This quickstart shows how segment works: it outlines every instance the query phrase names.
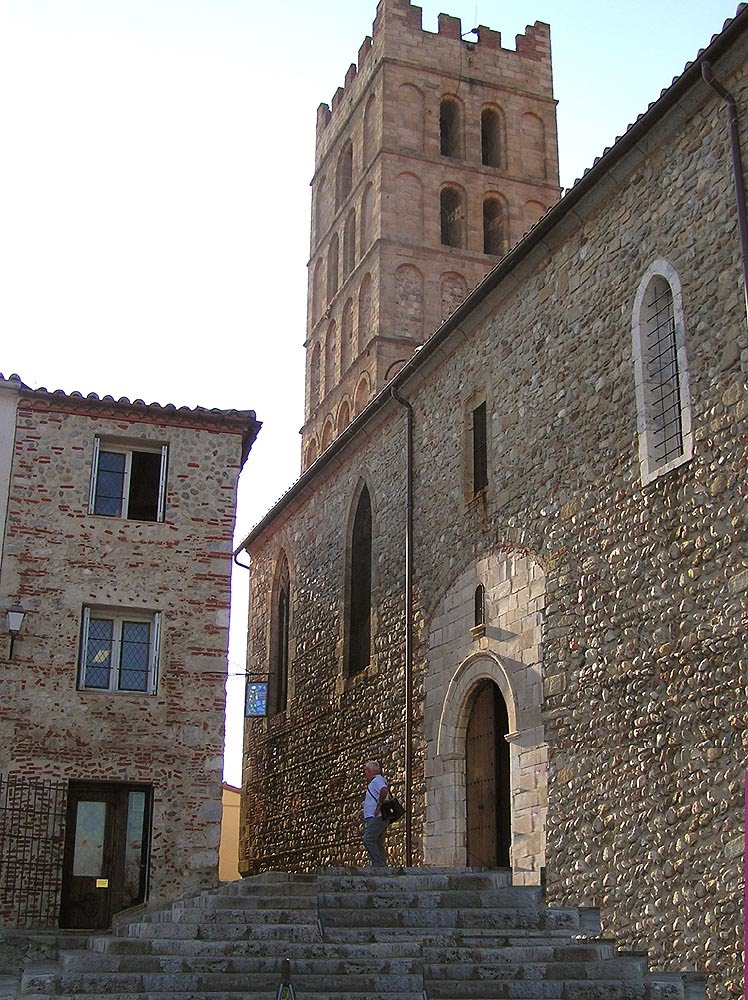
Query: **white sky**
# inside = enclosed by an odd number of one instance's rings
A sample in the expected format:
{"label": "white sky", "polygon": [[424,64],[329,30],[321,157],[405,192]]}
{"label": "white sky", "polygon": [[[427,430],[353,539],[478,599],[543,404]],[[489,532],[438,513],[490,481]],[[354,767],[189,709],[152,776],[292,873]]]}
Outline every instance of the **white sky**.
{"label": "white sky", "polygon": [[[255,0],[0,0],[0,372],[17,373],[30,386],[184,405],[253,408],[264,425],[242,476],[237,532],[239,542],[298,475],[303,399],[305,318],[310,196],[317,105],[330,102],[375,18],[375,0],[284,0],[272,6]],[[424,28],[435,31],[439,9],[462,19],[463,33],[481,23],[501,31],[505,48],[535,19],[551,23],[562,186],[569,187],[683,69],[737,9],[733,0],[441,0],[422,3]],[[226,780],[239,784],[247,574],[236,578],[230,662]]]}

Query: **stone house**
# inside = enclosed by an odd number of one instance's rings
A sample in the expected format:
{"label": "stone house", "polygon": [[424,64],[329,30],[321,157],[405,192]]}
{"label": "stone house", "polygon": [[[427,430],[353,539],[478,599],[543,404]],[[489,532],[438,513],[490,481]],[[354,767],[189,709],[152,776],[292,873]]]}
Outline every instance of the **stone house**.
{"label": "stone house", "polygon": [[238,475],[260,427],[253,412],[181,407],[30,388],[16,376],[0,380],[0,495],[4,513],[0,600],[4,626],[7,608],[18,605],[25,617],[12,643],[3,632],[0,656],[3,678],[0,720],[0,918],[3,927],[108,927],[113,913],[147,899],[166,899],[217,880],[231,557]]}
{"label": "stone house", "polygon": [[743,790],[748,742],[744,639],[748,615],[746,508],[748,336],[736,189],[724,92],[743,110],[748,102],[748,11],[743,7],[673,84],[502,259],[248,535],[241,547],[251,558],[248,681],[269,683],[267,717],[246,720],[241,871],[363,864],[360,823],[364,760],[378,757],[410,815],[389,834],[394,864],[511,866],[516,882],[545,882],[551,902],[600,906],[603,926],[629,948],[649,951],[652,967],[704,971],[708,998],[742,995]]}

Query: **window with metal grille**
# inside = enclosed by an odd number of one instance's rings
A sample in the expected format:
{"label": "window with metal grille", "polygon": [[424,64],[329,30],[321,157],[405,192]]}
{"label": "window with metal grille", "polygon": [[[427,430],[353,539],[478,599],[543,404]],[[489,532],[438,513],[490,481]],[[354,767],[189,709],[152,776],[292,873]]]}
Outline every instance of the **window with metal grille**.
{"label": "window with metal grille", "polygon": [[484,401],[472,411],[472,442],[473,446],[472,453],[473,491],[475,495],[488,485],[487,463],[487,425],[486,404]]}
{"label": "window with metal grille", "polygon": [[639,457],[642,473],[642,481],[646,483],[690,458],[692,454],[691,416],[686,359],[683,313],[680,283],[677,273],[669,262],[661,260],[651,265],[641,281],[635,300],[633,315],[633,350],[639,438]]}
{"label": "window with metal grille", "polygon": [[157,685],[158,656],[160,627],[160,614],[133,610],[116,611],[84,607],[83,616],[79,679],[79,689],[121,692],[155,693]]}
{"label": "window with metal grille", "polygon": [[166,478],[168,447],[164,445],[153,448],[132,448],[102,441],[98,437],[94,439],[94,452],[89,503],[89,513],[105,516],[147,521],[163,521],[165,514]]}
{"label": "window with metal grille", "polygon": [[682,436],[680,391],[672,292],[667,282],[661,276],[654,276],[648,285],[643,304],[643,321],[646,346],[647,414],[652,433],[653,458],[656,465],[661,465],[682,454],[683,445]]}

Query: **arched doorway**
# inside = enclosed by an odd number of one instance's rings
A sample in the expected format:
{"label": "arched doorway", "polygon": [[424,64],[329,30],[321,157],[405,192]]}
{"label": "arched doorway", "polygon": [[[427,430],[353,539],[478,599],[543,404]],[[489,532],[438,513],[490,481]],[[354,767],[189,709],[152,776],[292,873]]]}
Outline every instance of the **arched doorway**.
{"label": "arched doorway", "polygon": [[478,689],[472,705],[466,731],[466,831],[467,865],[474,867],[509,867],[511,839],[511,800],[509,746],[506,737],[509,732],[507,705],[498,686],[492,681],[485,681]]}

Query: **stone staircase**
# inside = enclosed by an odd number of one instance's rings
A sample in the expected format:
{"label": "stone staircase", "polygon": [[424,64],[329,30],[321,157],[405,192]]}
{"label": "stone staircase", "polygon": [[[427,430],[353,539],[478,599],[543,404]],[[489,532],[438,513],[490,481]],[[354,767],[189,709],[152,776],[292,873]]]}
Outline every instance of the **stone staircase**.
{"label": "stone staircase", "polygon": [[509,871],[430,869],[323,869],[315,876],[270,873],[227,884],[188,900],[121,913],[111,933],[89,937],[86,947],[59,951],[56,962],[26,967],[15,991],[6,994],[20,1000],[248,1000],[276,997],[286,961],[297,1000],[493,1000],[697,1000],[704,997],[703,980],[671,974],[647,974],[646,955],[617,952],[614,942],[599,937],[595,911],[547,907],[538,888],[512,886]]}

